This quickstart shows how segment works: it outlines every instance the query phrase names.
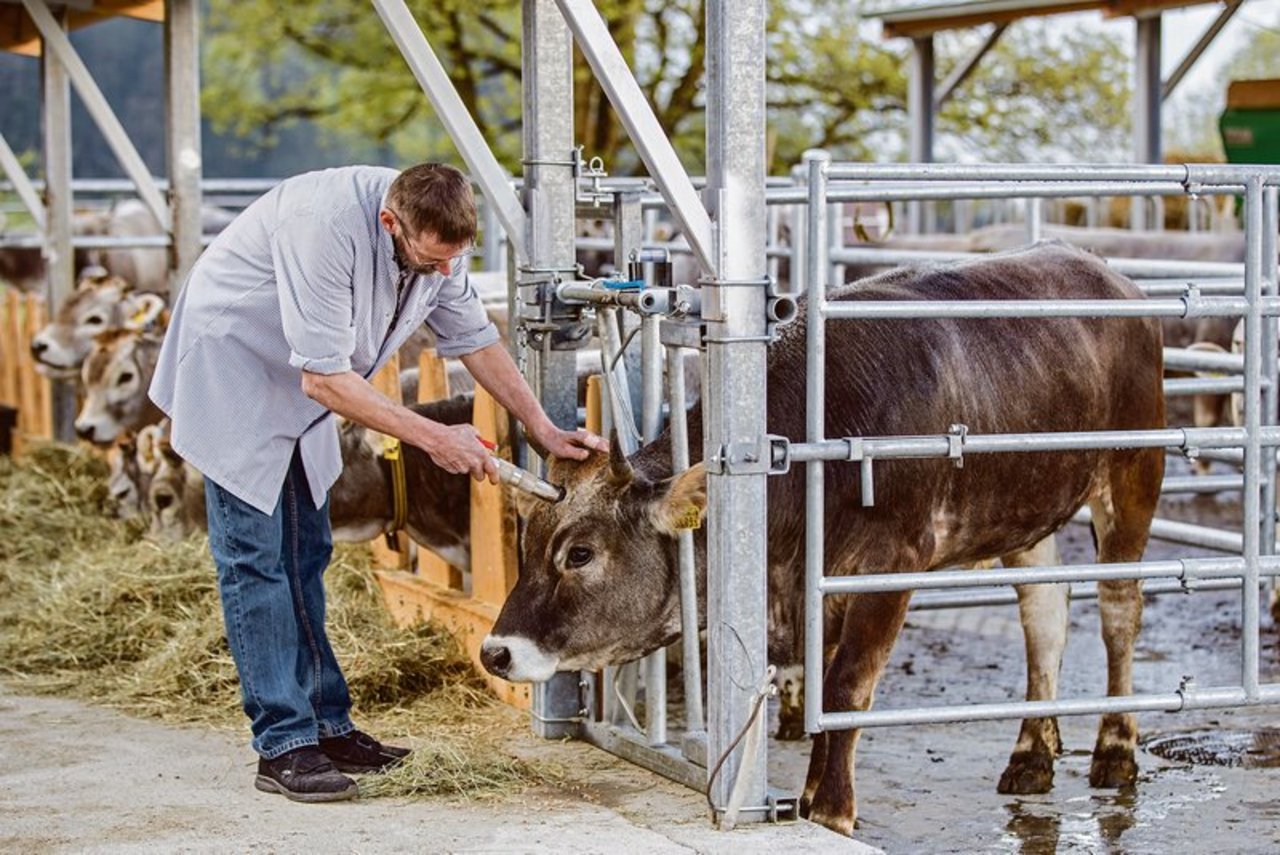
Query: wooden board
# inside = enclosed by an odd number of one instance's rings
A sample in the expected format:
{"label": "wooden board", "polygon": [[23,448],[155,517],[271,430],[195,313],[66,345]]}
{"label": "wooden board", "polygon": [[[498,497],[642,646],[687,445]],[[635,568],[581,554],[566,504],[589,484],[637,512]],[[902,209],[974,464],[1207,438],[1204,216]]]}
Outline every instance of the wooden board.
{"label": "wooden board", "polygon": [[[411,567],[411,551],[410,542],[405,532],[400,532],[396,537],[398,548],[394,550],[387,547],[385,538],[380,535],[371,544],[375,562],[378,566],[406,570]],[[393,354],[391,358],[374,376],[371,381],[375,389],[396,403],[402,403],[402,395],[399,376],[400,368],[398,354]]]}
{"label": "wooden board", "polygon": [[1227,95],[1227,107],[1231,109],[1280,109],[1280,79],[1262,79],[1258,80],[1237,80],[1229,84]]}

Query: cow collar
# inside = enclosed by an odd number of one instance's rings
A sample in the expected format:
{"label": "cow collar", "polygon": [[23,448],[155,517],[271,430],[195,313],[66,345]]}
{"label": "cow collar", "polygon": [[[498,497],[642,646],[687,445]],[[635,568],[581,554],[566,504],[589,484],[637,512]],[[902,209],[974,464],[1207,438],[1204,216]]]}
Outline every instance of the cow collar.
{"label": "cow collar", "polygon": [[407,487],[402,447],[399,439],[389,436],[384,438],[382,458],[388,462],[391,472],[392,504],[392,519],[384,531],[388,548],[397,549],[397,534],[405,529],[407,521]]}

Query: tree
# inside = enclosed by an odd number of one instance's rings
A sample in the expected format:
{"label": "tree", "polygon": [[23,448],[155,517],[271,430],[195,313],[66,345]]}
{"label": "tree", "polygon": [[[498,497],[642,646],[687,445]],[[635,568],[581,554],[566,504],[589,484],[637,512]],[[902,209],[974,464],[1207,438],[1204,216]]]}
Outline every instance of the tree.
{"label": "tree", "polygon": [[[451,156],[451,147],[378,18],[362,0],[336,0],[322,4],[288,0],[213,0],[208,29],[204,105],[216,127],[232,128],[269,142],[277,130],[299,120],[313,120],[340,138],[389,144],[404,161]],[[1093,29],[1056,40],[1043,24],[1027,21],[1012,26],[999,47],[939,116],[940,151],[953,157],[1123,157],[1127,132],[1128,64],[1120,39]],[[850,12],[850,0],[770,0],[768,90],[772,171],[784,171],[807,147],[824,146],[845,159],[888,160],[904,157],[906,128],[905,40],[886,42],[876,36],[875,27]],[[466,3],[460,0],[410,0],[410,7],[498,157],[512,172],[520,172],[520,0]],[[599,0],[597,6],[688,169],[703,171],[705,0]],[[575,133],[588,156],[602,156],[613,174],[642,171],[606,99],[580,56],[575,67]],[[939,70],[942,75],[977,43],[980,33],[939,38]]]}

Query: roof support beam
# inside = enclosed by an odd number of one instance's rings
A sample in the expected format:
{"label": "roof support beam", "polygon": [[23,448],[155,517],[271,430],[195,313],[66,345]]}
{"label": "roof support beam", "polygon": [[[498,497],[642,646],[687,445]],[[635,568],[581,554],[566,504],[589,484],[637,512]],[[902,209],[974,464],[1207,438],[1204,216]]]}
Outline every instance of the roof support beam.
{"label": "roof support beam", "polygon": [[600,14],[592,0],[555,0],[573,33],[576,43],[586,58],[647,168],[680,225],[704,271],[718,274],[713,247],[710,217],[671,143],[666,129],[661,126]]}
{"label": "roof support beam", "polygon": [[374,7],[458,150],[489,204],[493,205],[519,261],[523,263],[528,257],[526,242],[527,222],[525,211],[506,173],[491,150],[404,0],[373,0]]}
{"label": "roof support beam", "polygon": [[[934,41],[932,34],[913,39],[908,84],[908,112],[910,125],[909,160],[913,163],[928,163],[934,160],[934,104],[935,68]],[[907,207],[907,216],[910,234],[922,234],[926,228],[926,207],[919,202],[908,202]]]}
{"label": "roof support beam", "polygon": [[72,45],[65,31],[58,25],[44,0],[22,0],[24,6],[43,38],[45,51],[52,50],[58,62],[64,66],[68,77],[126,173],[133,182],[140,197],[166,232],[171,232],[171,220],[167,206],[153,180],[149,170],[87,68]]}
{"label": "roof support beam", "polygon": [[958,65],[941,85],[940,90],[934,97],[933,103],[935,111],[939,109],[951,98],[955,91],[963,82],[969,78],[981,60],[997,43],[1008,27],[1009,23],[998,23],[992,30],[983,44],[964,61]]}
{"label": "roof support beam", "polygon": [[198,0],[166,0],[164,30],[166,113],[166,143],[173,228],[169,266],[170,270],[169,291],[174,298],[202,250],[202,157],[200,113]]}
{"label": "roof support beam", "polygon": [[[1133,107],[1133,160],[1137,163],[1158,163],[1162,160],[1161,141],[1161,81],[1160,72],[1162,16],[1158,14],[1148,17],[1135,18],[1135,85]],[[1131,229],[1140,230],[1149,228],[1147,199],[1136,197],[1131,201]]]}
{"label": "roof support beam", "polygon": [[39,195],[4,136],[0,132],[0,167],[8,177],[17,195],[35,222],[40,231],[44,232],[46,219]]}
{"label": "roof support beam", "polygon": [[1228,0],[1225,7],[1164,83],[1161,92],[1161,100],[1167,100],[1185,76],[1242,5],[1243,0]]}

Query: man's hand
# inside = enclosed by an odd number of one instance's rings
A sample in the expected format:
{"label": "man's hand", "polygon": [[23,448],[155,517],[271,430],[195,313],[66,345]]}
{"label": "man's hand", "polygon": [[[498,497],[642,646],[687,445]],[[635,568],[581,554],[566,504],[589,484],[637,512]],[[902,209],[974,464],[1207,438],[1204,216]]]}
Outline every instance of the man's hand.
{"label": "man's hand", "polygon": [[584,429],[573,431],[562,430],[548,422],[540,427],[536,432],[531,431],[530,438],[545,455],[577,460],[585,460],[591,450],[608,452],[609,448],[608,442],[603,438]]}
{"label": "man's hand", "polygon": [[476,481],[483,481],[487,475],[491,483],[499,484],[497,468],[492,459],[489,451],[481,442],[478,432],[472,424],[446,425],[431,422],[432,427],[426,439],[418,444],[440,467],[453,474],[470,474]]}

